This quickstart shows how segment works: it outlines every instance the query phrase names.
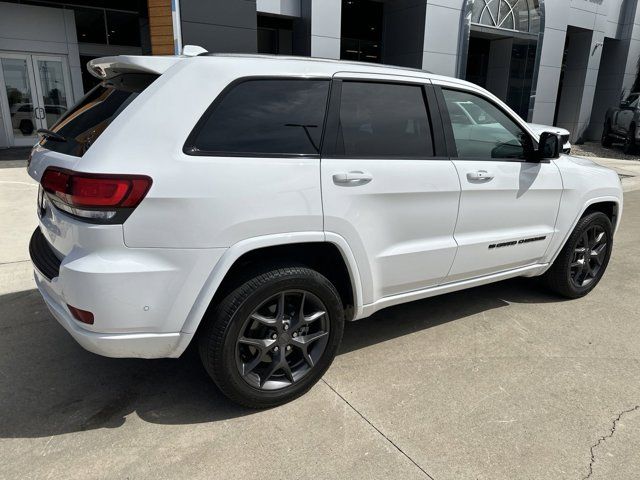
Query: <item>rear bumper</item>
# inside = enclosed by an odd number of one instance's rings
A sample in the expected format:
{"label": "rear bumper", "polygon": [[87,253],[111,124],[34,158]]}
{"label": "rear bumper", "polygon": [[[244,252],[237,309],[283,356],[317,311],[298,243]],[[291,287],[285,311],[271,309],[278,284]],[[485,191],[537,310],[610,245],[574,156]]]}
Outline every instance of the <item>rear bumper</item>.
{"label": "rear bumper", "polygon": [[123,334],[92,332],[85,329],[73,318],[60,294],[56,290],[56,280],[50,282],[36,269],[34,275],[37,286],[47,306],[54,317],[81,346],[91,352],[104,356],[118,358],[174,358],[179,357],[189,344],[193,334],[181,332],[171,333],[135,333]]}
{"label": "rear bumper", "polygon": [[[122,242],[121,226],[101,230],[91,242],[91,233],[87,227],[76,227],[71,219],[57,230],[41,225],[32,238],[30,252],[34,266],[36,284],[51,313],[66,330],[87,350],[107,357],[152,358],[180,357],[194,335],[196,328],[188,329],[185,325],[211,272],[226,249],[160,249],[127,248]],[[94,314],[94,323],[89,325],[77,321],[69,311],[68,305]],[[84,237],[74,240],[65,238],[59,234],[74,232],[83,232]],[[66,254],[61,253],[55,246],[65,242],[69,244]]]}

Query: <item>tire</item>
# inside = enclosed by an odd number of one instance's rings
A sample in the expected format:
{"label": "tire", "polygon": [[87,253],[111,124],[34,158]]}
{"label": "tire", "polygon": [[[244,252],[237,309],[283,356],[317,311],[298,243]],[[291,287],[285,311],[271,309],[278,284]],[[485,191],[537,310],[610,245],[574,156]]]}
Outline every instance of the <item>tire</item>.
{"label": "tire", "polygon": [[320,379],[332,363],[342,338],[344,327],[344,310],[340,296],[331,282],[316,271],[300,266],[287,266],[258,272],[227,294],[207,315],[198,339],[200,356],[206,370],[224,395],[236,403],[251,408],[268,408],[286,403],[304,394]]}
{"label": "tire", "polygon": [[613,142],[610,136],[611,129],[611,125],[607,120],[604,127],[601,141],[601,145],[606,148],[608,148],[612,146]]}
{"label": "tire", "polygon": [[635,142],[636,129],[635,125],[631,125],[624,142],[623,150],[625,154],[629,155],[633,155],[636,151],[636,140]]}
{"label": "tire", "polygon": [[[613,230],[611,222],[607,216],[600,212],[595,212],[582,217],[550,269],[546,273],[543,278],[550,289],[561,296],[571,299],[584,297],[594,289],[600,281],[606,270],[611,255],[613,243]],[[587,254],[601,249],[598,256],[589,255]],[[604,237],[598,242],[596,237],[603,233]],[[584,282],[580,281],[584,275]]]}

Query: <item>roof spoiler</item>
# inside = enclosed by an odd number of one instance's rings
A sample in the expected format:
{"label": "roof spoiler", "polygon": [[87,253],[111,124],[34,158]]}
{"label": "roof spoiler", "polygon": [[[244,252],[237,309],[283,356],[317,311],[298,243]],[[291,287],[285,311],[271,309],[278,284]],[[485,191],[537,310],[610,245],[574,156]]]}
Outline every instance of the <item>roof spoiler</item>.
{"label": "roof spoiler", "polygon": [[119,55],[121,56],[104,57],[93,59],[87,63],[87,67],[90,73],[101,80],[105,80],[126,73],[147,73],[160,75],[181,60],[181,57],[171,56],[139,56]]}

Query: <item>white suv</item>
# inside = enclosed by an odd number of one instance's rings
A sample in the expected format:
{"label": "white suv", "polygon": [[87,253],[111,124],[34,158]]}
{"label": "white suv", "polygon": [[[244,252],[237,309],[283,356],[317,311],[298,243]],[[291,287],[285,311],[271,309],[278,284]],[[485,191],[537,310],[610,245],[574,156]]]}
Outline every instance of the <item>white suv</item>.
{"label": "white suv", "polygon": [[[235,401],[253,408],[282,404],[308,390],[327,370],[340,344],[345,321],[362,319],[385,307],[518,276],[543,276],[555,292],[570,298],[582,297],[595,287],[605,271],[622,210],[622,190],[616,173],[583,159],[560,155],[560,137],[550,132],[540,136],[496,97],[471,83],[406,69],[315,59],[206,54],[198,57],[113,57],[93,60],[88,67],[104,80],[48,131],[32,152],[28,173],[40,183],[39,223],[30,244],[37,285],[53,315],[84,348],[110,357],[178,357],[196,340],[204,365],[222,392]],[[483,112],[484,122],[473,125],[454,113],[461,102]]]}

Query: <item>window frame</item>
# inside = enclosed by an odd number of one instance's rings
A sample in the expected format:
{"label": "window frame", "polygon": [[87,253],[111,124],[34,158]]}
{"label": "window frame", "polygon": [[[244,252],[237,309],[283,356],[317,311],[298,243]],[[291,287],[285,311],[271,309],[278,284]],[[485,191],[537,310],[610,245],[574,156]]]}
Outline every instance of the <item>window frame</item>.
{"label": "window frame", "polygon": [[[436,85],[435,88],[447,146],[449,157],[452,160],[479,161],[515,162],[520,163],[550,163],[549,159],[536,159],[534,154],[538,147],[538,140],[523,126],[524,120],[513,115],[492,99],[476,91],[457,86],[443,85]],[[495,107],[518,126],[529,138],[531,142],[531,156],[526,158],[499,158],[461,157],[459,156],[449,112],[444,95],[443,90],[453,91],[463,93],[481,98]]]}
{"label": "window frame", "polygon": [[[332,81],[331,77],[325,76],[311,76],[275,75],[251,75],[237,78],[225,86],[203,113],[192,129],[187,137],[183,146],[182,151],[185,155],[192,156],[217,157],[262,158],[320,158],[324,141],[327,122],[327,118],[332,91]],[[243,83],[260,80],[289,81],[328,81],[328,91],[324,115],[322,121],[320,142],[317,154],[301,153],[297,154],[293,153],[271,153],[249,152],[233,152],[201,150],[196,147],[195,143],[198,136],[213,113],[220,104],[234,88]]]}
{"label": "window frame", "polygon": [[[429,79],[416,78],[415,83],[404,79],[387,79],[373,78],[364,76],[350,76],[346,78],[333,78],[329,104],[325,126],[324,141],[321,151],[321,158],[342,159],[391,160],[449,160],[444,130],[439,112],[438,101],[432,84]],[[421,89],[431,132],[431,138],[434,149],[433,155],[427,156],[406,156],[402,155],[392,156],[387,155],[367,156],[337,154],[342,86],[343,82],[394,84],[415,87]]]}

